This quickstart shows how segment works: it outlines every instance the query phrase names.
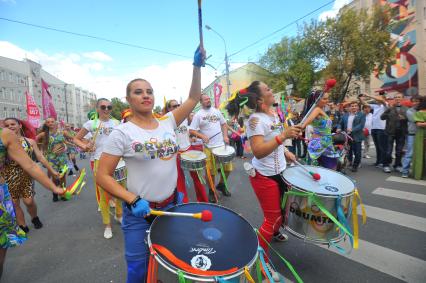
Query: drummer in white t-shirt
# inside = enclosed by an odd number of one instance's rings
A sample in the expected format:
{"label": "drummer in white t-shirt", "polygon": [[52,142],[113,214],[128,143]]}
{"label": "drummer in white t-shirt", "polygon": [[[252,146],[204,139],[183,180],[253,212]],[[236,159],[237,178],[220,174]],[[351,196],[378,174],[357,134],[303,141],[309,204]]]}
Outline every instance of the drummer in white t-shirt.
{"label": "drummer in white t-shirt", "polygon": [[[175,131],[176,135],[176,139],[179,147],[179,154],[180,154],[189,150],[192,150],[192,147],[189,135],[189,130],[188,119],[185,119]],[[197,173],[193,171],[190,171],[190,174],[193,180],[197,199],[198,202],[208,202],[208,200],[205,189],[199,178]],[[186,188],[185,175],[181,167],[180,162],[180,156],[177,159],[177,168],[178,172],[177,183],[177,188],[178,192],[182,192],[184,195],[183,203],[188,203],[188,196]],[[168,113],[180,106],[176,100],[170,100],[166,102],[165,108],[165,112]]]}
{"label": "drummer in white t-shirt", "polygon": [[[212,153],[212,149],[224,146],[225,144],[229,144],[228,131],[228,126],[221,112],[212,106],[210,98],[207,94],[202,94],[200,102],[202,107],[194,116],[190,126],[190,134],[202,139],[205,145],[204,152],[207,157],[206,162],[211,174],[214,179],[218,172],[212,169],[216,167],[214,163],[214,156]],[[223,177],[221,175],[219,182],[216,186],[216,189],[220,190],[224,196],[231,196],[231,193],[226,189]],[[227,179],[233,168],[232,162],[228,163],[224,164],[224,171]],[[216,200],[213,192],[214,188],[209,191],[209,202],[216,202]]]}
{"label": "drummer in white t-shirt", "polygon": [[[175,131],[191,112],[199,101],[201,93],[201,66],[204,66],[205,56],[204,49],[198,48],[194,56],[192,83],[187,100],[179,107],[159,118],[155,118],[152,113],[155,101],[153,88],[149,82],[143,79],[135,79],[128,83],[126,90],[126,98],[132,112],[132,117],[130,121],[116,127],[111,134],[102,154],[96,180],[98,184],[111,194],[123,200],[127,204],[123,209],[123,217],[122,228],[125,244],[125,254],[127,266],[127,282],[145,282],[146,278],[149,255],[149,250],[145,240],[151,224],[145,217],[151,213],[151,209],[165,210],[181,202],[181,194],[176,193],[177,174],[176,163],[176,157],[178,150]],[[127,189],[123,188],[113,177],[113,173],[121,157],[125,160],[127,171]]]}
{"label": "drummer in white t-shirt", "polygon": [[281,200],[283,194],[287,189],[281,177],[281,173],[286,169],[286,159],[293,161],[296,159],[294,155],[286,149],[283,143],[286,139],[297,138],[301,131],[300,126],[292,126],[285,129],[279,119],[272,107],[275,102],[275,99],[271,89],[264,83],[259,81],[255,81],[246,89],[240,90],[235,99],[230,102],[227,106],[228,113],[233,116],[238,116],[240,112],[240,107],[247,107],[253,111],[248,120],[247,125],[247,134],[254,157],[252,160],[252,165],[255,169],[254,174],[250,174],[250,181],[264,214],[264,220],[259,230],[260,235],[259,240],[260,246],[268,253],[268,243],[274,238],[279,241],[283,241],[287,240],[287,235],[280,233],[279,229],[282,223]]}
{"label": "drummer in white t-shirt", "polygon": [[[95,118],[86,122],[74,138],[73,142],[83,150],[91,153],[90,161],[94,176],[96,177],[99,160],[107,139],[113,128],[119,124],[120,121],[110,118],[112,107],[111,102],[107,99],[101,98],[97,100],[96,108],[97,114]],[[112,232],[109,208],[109,201],[112,197],[95,183],[97,201],[101,212],[103,224],[105,225],[104,236],[107,239],[112,238]],[[122,214],[122,206],[119,201],[115,206],[115,219],[119,222],[121,222]],[[91,134],[91,139],[87,144],[83,140],[88,134]]]}

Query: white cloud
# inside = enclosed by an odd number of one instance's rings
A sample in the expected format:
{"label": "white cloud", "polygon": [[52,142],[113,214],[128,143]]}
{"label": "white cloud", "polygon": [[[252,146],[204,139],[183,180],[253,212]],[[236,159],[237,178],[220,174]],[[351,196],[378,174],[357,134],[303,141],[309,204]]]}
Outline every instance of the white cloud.
{"label": "white cloud", "polygon": [[83,53],[83,55],[84,57],[98,61],[112,61],[112,58],[106,54],[102,52],[98,51],[94,51],[96,52],[91,52]]}
{"label": "white cloud", "polygon": [[322,21],[327,19],[328,18],[332,18],[336,16],[341,8],[351,2],[353,1],[351,0],[335,0],[335,1],[331,10],[326,11],[320,14],[319,19],[320,20]]}
{"label": "white cloud", "polygon": [[[44,70],[64,81],[69,84],[73,84],[84,89],[94,92],[99,97],[111,98],[114,97],[124,98],[126,85],[131,80],[135,78],[143,78],[149,81],[154,89],[157,105],[162,105],[163,97],[167,99],[186,99],[188,95],[191,83],[192,75],[192,61],[174,61],[164,66],[156,65],[149,66],[133,72],[127,72],[110,74],[114,68],[105,63],[95,62],[86,59],[88,54],[101,54],[105,55],[96,58],[109,58],[114,62],[113,58],[102,52],[94,52],[78,54],[76,53],[63,53],[47,54],[41,50],[27,51],[9,42],[0,41],[0,56],[11,58],[17,60],[22,60],[28,58],[41,64]],[[206,67],[202,69],[202,86],[204,87],[211,83],[214,79],[215,73],[211,68]]]}

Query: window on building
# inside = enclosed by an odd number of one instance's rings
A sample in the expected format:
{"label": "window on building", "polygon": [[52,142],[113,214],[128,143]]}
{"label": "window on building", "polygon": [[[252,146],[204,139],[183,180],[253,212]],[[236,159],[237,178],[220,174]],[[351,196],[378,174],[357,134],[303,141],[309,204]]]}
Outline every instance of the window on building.
{"label": "window on building", "polygon": [[0,88],[0,99],[3,100],[5,99],[5,88]]}
{"label": "window on building", "polygon": [[9,81],[12,82],[13,82],[13,73],[9,73]]}
{"label": "window on building", "polygon": [[0,70],[0,80],[4,80],[5,78],[5,74],[3,70]]}

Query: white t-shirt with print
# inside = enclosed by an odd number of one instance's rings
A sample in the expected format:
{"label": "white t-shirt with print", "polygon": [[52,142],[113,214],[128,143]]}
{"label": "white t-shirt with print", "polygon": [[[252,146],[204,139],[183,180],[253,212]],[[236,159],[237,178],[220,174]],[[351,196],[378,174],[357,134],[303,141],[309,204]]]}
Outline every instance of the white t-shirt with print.
{"label": "white t-shirt with print", "polygon": [[119,124],[119,120],[110,119],[107,121],[103,121],[96,119],[98,120],[90,120],[86,122],[83,126],[93,137],[100,125],[100,128],[96,137],[95,144],[95,151],[91,153],[90,161],[99,160],[104,148],[104,145],[108,137],[112,131],[114,127],[115,127]]}
{"label": "white t-shirt with print", "polygon": [[[253,136],[264,136],[264,141],[266,142],[273,139],[283,131],[283,126],[280,122],[278,116],[270,116],[264,113],[253,113],[249,118],[247,125],[247,137],[249,138]],[[261,174],[265,176],[271,176],[279,174],[286,169],[286,162],[284,154],[284,145],[280,145],[280,146],[267,156],[259,159],[255,157],[252,160],[252,164],[255,169]]]}
{"label": "white t-shirt with print", "polygon": [[178,150],[175,131],[177,127],[173,114],[171,112],[156,120],[160,123],[157,128],[152,130],[143,129],[136,125],[130,121],[116,127],[108,138],[104,151],[106,153],[117,156],[122,156],[126,164],[127,170],[127,190],[150,202],[159,202],[164,200],[170,196],[174,191],[176,187],[177,179],[176,154]]}
{"label": "white t-shirt with print", "polygon": [[225,124],[226,122],[221,112],[215,108],[213,106],[207,110],[202,108],[194,115],[193,120],[190,126],[191,129],[199,131],[203,134],[209,137],[209,142],[207,145],[208,148],[212,148],[219,147],[224,145],[223,135],[222,132],[221,125]]}
{"label": "white t-shirt with print", "polygon": [[179,145],[179,150],[182,151],[186,151],[191,145],[189,137],[189,129],[188,120],[186,119],[179,125],[181,126],[177,127],[175,131],[178,145]]}

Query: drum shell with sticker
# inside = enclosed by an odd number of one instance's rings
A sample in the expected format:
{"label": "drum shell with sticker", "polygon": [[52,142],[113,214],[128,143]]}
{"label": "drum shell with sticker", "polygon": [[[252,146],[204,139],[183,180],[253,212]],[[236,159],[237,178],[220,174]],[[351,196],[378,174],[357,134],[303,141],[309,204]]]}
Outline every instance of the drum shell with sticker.
{"label": "drum shell with sticker", "polygon": [[[187,217],[177,217],[165,216],[157,217],[153,222],[148,233],[147,241],[151,251],[155,245],[164,246],[180,260],[195,268],[199,265],[201,270],[214,271],[222,271],[236,267],[235,271],[218,276],[226,280],[235,280],[244,278],[244,268],[247,267],[252,275],[254,275],[254,264],[258,255],[258,239],[254,229],[248,221],[230,209],[215,204],[199,203],[188,203],[172,207],[169,211],[173,212],[196,213],[206,210],[212,211],[212,221],[204,222],[199,219]],[[154,256],[160,266],[157,278],[164,282],[177,282],[177,276],[178,270],[182,270],[185,278],[201,282],[217,282],[214,276],[207,276],[188,272],[178,267],[157,250]]]}
{"label": "drum shell with sticker", "polygon": [[120,160],[116,167],[116,168],[114,172],[114,179],[119,182],[122,182],[126,180],[127,178],[127,173],[126,169],[125,162],[124,160]]}
{"label": "drum shell with sticker", "polygon": [[232,161],[236,155],[235,149],[231,146],[223,146],[215,148],[212,149],[212,153],[215,157],[217,161],[217,162],[225,164],[226,163],[228,163]]}
{"label": "drum shell with sticker", "polygon": [[[314,181],[312,177],[299,166],[293,166],[283,171],[282,176],[284,181],[288,186],[288,190],[304,193],[315,193],[316,197],[331,214],[337,219],[337,206],[339,203],[347,222],[349,223],[352,209],[351,202],[355,189],[355,185],[353,181],[341,173],[321,167],[311,166],[304,166],[310,171],[320,174],[321,178],[319,181]],[[284,209],[284,227],[293,235],[304,240],[322,244],[337,243],[343,239],[345,235],[343,231],[329,218],[320,209],[308,196],[288,195]]]}
{"label": "drum shell with sticker", "polygon": [[191,171],[195,171],[203,169],[206,167],[206,155],[201,151],[193,150],[190,150],[180,153],[180,164],[182,169],[185,169]]}

